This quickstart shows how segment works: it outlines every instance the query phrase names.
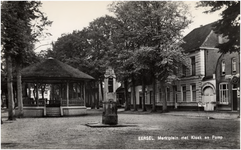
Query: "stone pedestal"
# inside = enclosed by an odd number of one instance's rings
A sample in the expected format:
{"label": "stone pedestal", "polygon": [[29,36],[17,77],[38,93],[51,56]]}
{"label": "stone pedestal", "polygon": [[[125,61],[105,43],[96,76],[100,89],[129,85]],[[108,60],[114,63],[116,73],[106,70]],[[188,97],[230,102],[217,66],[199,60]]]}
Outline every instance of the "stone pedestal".
{"label": "stone pedestal", "polygon": [[116,77],[114,71],[110,66],[106,71],[105,75],[104,83],[105,81],[104,92],[103,110],[102,119],[102,124],[112,125],[116,125],[118,123],[117,110],[116,93]]}
{"label": "stone pedestal", "polygon": [[111,101],[105,102],[103,102],[103,107],[102,122],[104,124],[114,125],[118,124],[117,108],[117,103],[113,101],[109,100]]}

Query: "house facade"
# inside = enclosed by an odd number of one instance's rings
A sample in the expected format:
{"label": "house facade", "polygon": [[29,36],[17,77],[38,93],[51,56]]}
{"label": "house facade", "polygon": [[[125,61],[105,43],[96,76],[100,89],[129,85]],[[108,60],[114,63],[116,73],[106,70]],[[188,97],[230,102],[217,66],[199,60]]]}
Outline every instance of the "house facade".
{"label": "house facade", "polygon": [[[218,52],[219,50],[215,47],[224,40],[222,37],[214,33],[212,29],[212,23],[207,25],[197,28],[192,31],[182,39],[186,42],[182,46],[186,53],[188,54],[190,67],[183,66],[185,65],[179,67],[180,74],[179,79],[166,87],[166,93],[167,105],[169,109],[173,109],[202,110],[211,111],[219,109],[224,109],[233,110],[230,108],[235,107],[236,109],[237,102],[232,100],[236,93],[238,96],[238,91],[235,85],[231,85],[231,79],[235,76],[239,77],[239,55],[235,54],[230,54],[222,55]],[[146,106],[151,107],[153,95],[152,85],[148,85],[145,92],[146,100]],[[159,90],[159,84],[157,81],[156,89],[156,93],[155,98],[157,107],[162,107],[162,101],[165,97]],[[136,100],[137,104],[141,109],[142,101],[142,90],[141,85],[135,87],[136,89]],[[222,60],[226,62],[227,68],[224,76],[219,74],[222,67],[220,65]],[[235,75],[230,69],[232,65],[236,66],[236,70]],[[133,104],[133,94],[131,94],[131,104]],[[229,91],[225,91],[225,85],[228,87]],[[226,94],[226,98],[222,96]],[[220,93],[222,94],[220,97]]]}
{"label": "house facade", "polygon": [[239,110],[239,103],[240,79],[239,81],[240,75],[240,54],[236,52],[237,53],[225,54],[221,55],[218,61],[217,67],[216,70],[216,84],[217,102],[218,110],[228,110],[235,111]]}
{"label": "house facade", "polygon": [[189,69],[183,68],[183,75],[180,79],[176,84],[177,88],[177,103],[176,107],[181,109],[187,108],[191,109],[200,107],[200,105],[203,106],[204,110],[214,110],[215,105],[213,108],[207,107],[210,105],[216,103],[216,85],[215,70],[219,56],[221,55],[215,47],[219,44],[221,39],[218,35],[213,32],[212,28],[212,24],[207,24],[209,25],[202,26],[193,30],[189,34],[184,37],[185,44],[182,45],[183,49],[188,53],[190,64]]}

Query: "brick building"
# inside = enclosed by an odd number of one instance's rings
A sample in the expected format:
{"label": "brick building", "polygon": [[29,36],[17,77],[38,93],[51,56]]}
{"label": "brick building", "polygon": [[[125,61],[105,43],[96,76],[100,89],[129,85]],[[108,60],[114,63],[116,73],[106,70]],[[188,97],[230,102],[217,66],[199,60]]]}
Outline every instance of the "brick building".
{"label": "brick building", "polygon": [[239,105],[238,107],[239,102],[239,98],[238,97],[240,81],[239,82],[240,74],[240,54],[236,52],[237,53],[225,54],[221,55],[218,60],[216,71],[216,81],[217,105],[217,109],[220,110],[230,110],[234,111],[239,110]]}

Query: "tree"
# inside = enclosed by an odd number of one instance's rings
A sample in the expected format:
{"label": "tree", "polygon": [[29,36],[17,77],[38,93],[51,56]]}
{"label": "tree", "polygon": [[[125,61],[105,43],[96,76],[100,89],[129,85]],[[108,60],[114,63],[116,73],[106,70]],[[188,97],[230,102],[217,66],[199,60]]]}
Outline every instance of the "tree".
{"label": "tree", "polygon": [[[118,20],[122,21],[124,25],[122,35],[126,40],[127,48],[134,51],[134,68],[134,73],[140,75],[142,79],[143,87],[143,94],[145,90],[145,82],[146,74],[149,74],[150,78],[157,79],[161,82],[162,89],[166,86],[166,82],[171,79],[175,72],[174,70],[176,69],[174,63],[178,58],[172,57],[178,55],[184,59],[183,51],[178,47],[181,42],[182,36],[181,32],[188,26],[190,22],[188,8],[183,2],[152,1],[140,1],[130,1],[126,2],[115,2],[111,5],[110,10],[116,14]],[[163,110],[166,111],[166,100],[163,100]],[[153,102],[153,111],[155,111],[155,102]],[[144,97],[143,98],[143,108],[145,106]],[[170,64],[174,66],[168,65]]]}
{"label": "tree", "polygon": [[120,51],[118,56],[116,59],[116,63],[113,63],[117,71],[117,76],[119,80],[120,81],[124,82],[125,100],[125,110],[130,110],[130,100],[128,97],[128,85],[130,85],[129,80],[130,78],[132,82],[132,86],[133,102],[134,111],[136,111],[137,110],[135,94],[135,77],[136,79],[134,68],[134,56],[133,58],[134,52],[132,51],[130,51],[127,49],[124,50]]}
{"label": "tree", "polygon": [[213,12],[222,10],[221,14],[222,18],[216,22],[213,25],[215,33],[219,34],[228,39],[227,42],[219,44],[217,47],[218,47],[220,52],[226,54],[224,53],[233,52],[240,52],[240,1],[202,1],[197,3],[197,7],[209,7],[209,10],[205,11],[205,13],[211,13]]}
{"label": "tree", "polygon": [[101,88],[103,87],[102,84],[104,80],[104,74],[108,65],[112,66],[118,74],[118,71],[113,67],[116,60],[117,56],[117,49],[122,43],[117,31],[122,28],[120,22],[113,17],[105,15],[107,16],[98,18],[91,22],[90,22],[89,26],[80,31],[74,31],[70,34],[63,34],[53,45],[53,51],[48,51],[49,55],[79,69],[89,74],[94,77],[99,84],[101,84]]}
{"label": "tree", "polygon": [[3,1],[1,9],[2,9],[1,18],[2,18],[1,23],[1,43],[3,47],[3,53],[7,61],[8,79],[9,95],[8,93],[10,107],[9,112],[9,120],[13,120],[14,118],[13,102],[12,89],[12,64],[16,66],[17,78],[18,96],[18,100],[19,116],[23,115],[21,80],[21,75],[20,70],[23,64],[25,64],[28,59],[29,55],[33,54],[33,44],[37,41],[37,37],[41,36],[43,32],[45,26],[51,25],[52,22],[49,21],[39,9],[41,2],[29,1]]}
{"label": "tree", "polygon": [[[142,79],[141,79],[144,86],[143,87],[143,99],[145,96],[145,85],[146,79],[151,78],[153,79],[149,79],[149,83],[152,82],[153,86],[153,94],[155,95],[155,85],[156,85],[155,80],[156,80],[155,71],[156,68],[155,68],[157,53],[156,53],[157,51],[151,47],[142,47],[137,51],[136,51],[134,56],[135,60],[135,71],[141,75],[142,77]],[[153,112],[156,111],[155,102],[155,97],[154,95],[152,103],[152,110]],[[143,106],[142,108],[144,112],[146,110],[144,101],[146,100],[144,98],[143,102]]]}

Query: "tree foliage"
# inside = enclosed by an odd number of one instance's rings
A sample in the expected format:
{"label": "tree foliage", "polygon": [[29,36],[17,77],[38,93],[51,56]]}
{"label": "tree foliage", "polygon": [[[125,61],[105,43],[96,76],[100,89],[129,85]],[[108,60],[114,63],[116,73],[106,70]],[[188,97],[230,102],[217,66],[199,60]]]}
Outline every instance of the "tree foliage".
{"label": "tree foliage", "polygon": [[19,110],[19,115],[22,115],[23,111],[22,102],[22,94],[21,75],[20,71],[23,64],[29,63],[30,58],[34,58],[31,56],[35,56],[33,50],[33,44],[37,41],[37,37],[42,36],[44,32],[45,26],[51,25],[52,22],[47,19],[44,15],[39,9],[41,2],[31,1],[3,1],[1,8],[1,39],[2,51],[1,51],[5,58],[7,66],[7,78],[9,109],[9,119],[12,120],[14,119],[13,89],[12,85],[13,79],[12,71],[13,73],[13,65],[15,69],[17,75],[17,87]]}
{"label": "tree foliage", "polygon": [[93,76],[96,78],[103,79],[104,72],[107,66],[112,66],[114,69],[119,81],[123,81],[127,82],[128,79],[136,80],[147,79],[149,84],[151,78],[157,79],[164,82],[171,80],[176,73],[177,65],[184,62],[185,56],[179,46],[182,36],[181,32],[189,25],[190,21],[187,6],[182,2],[150,1],[126,1],[122,2],[114,2],[110,7],[110,9],[117,17],[106,16],[98,18],[89,24],[89,26],[80,31],[75,31],[70,34],[62,35],[53,45],[53,51],[51,52],[54,57],[68,63]]}
{"label": "tree foliage", "polygon": [[124,32],[123,34],[127,42],[127,47],[138,48],[141,46],[154,46],[162,44],[172,39],[176,39],[181,37],[181,30],[188,26],[190,22],[188,18],[189,14],[187,10],[187,6],[180,2],[155,1],[138,1],[140,2],[134,1],[128,2],[114,2],[111,7],[110,10],[115,13],[118,19],[124,23]]}
{"label": "tree foliage", "polygon": [[[147,78],[152,78],[153,82],[157,79],[161,81],[162,85],[173,80],[177,79],[177,66],[181,63],[185,63],[185,56],[180,46],[182,35],[182,30],[186,28],[191,21],[188,16],[190,15],[188,11],[187,7],[184,3],[180,2],[153,1],[149,2],[145,1],[130,1],[128,2],[115,2],[111,5],[110,10],[116,14],[118,20],[122,21],[124,25],[122,33],[123,37],[125,40],[125,45],[127,50],[133,50],[132,55],[124,62],[126,67],[127,65],[133,73],[138,79],[138,75],[142,81],[143,87],[144,90]],[[143,96],[143,103],[144,105],[144,94]],[[146,108],[143,104],[143,110]]]}
{"label": "tree foliage", "polygon": [[2,33],[1,40],[1,44],[3,45],[3,49],[4,54],[8,54],[15,58],[16,61],[21,61],[25,60],[30,55],[27,53],[34,49],[33,48],[33,44],[37,41],[37,37],[43,35],[43,31],[45,27],[46,26],[51,25],[52,22],[47,19],[44,15],[39,9],[40,6],[41,8],[41,2],[31,1],[4,1],[2,2],[1,13],[1,35]]}
{"label": "tree foliage", "polygon": [[218,34],[219,34],[228,39],[228,41],[217,46],[220,50],[220,52],[224,53],[233,52],[239,52],[240,50],[240,1],[202,1],[198,3],[197,2],[197,7],[207,7],[210,9],[204,12],[207,13],[211,13],[217,11],[222,10],[221,14],[222,18],[215,23],[214,26],[214,31]]}
{"label": "tree foliage", "polygon": [[[135,70],[136,74],[141,70],[148,70],[154,72],[153,75],[158,71],[155,66],[155,62],[158,62],[158,59],[163,59],[165,52],[172,56],[176,53],[182,53],[182,51],[169,53],[170,49],[178,48],[177,43],[181,43],[182,34],[182,30],[188,26],[191,21],[188,17],[190,15],[188,11],[187,7],[184,3],[180,2],[152,1],[154,2],[140,1],[141,2],[133,1],[127,2],[115,2],[111,5],[110,10],[116,14],[118,20],[122,21],[124,25],[121,31],[122,31],[121,35],[125,42],[125,49],[129,50],[133,50],[137,55],[131,55],[135,57],[141,56],[148,57],[147,59],[141,58],[132,58],[129,54],[129,60],[131,61],[126,60],[125,63],[131,62],[127,66],[131,67],[136,61],[131,60],[134,59],[141,61],[129,70]],[[144,50],[140,47],[150,47]],[[130,53],[129,51],[124,53]]]}
{"label": "tree foliage", "polygon": [[50,55],[79,69],[91,75],[97,79],[103,79],[103,76],[106,69],[106,66],[110,64],[116,60],[114,60],[116,52],[117,47],[121,47],[121,43],[117,32],[121,25],[119,21],[114,18],[110,16],[104,16],[106,17],[101,17],[94,20],[94,21],[90,22],[89,26],[80,31],[75,31],[70,34],[63,34],[53,45],[53,52],[49,51],[49,57]]}

